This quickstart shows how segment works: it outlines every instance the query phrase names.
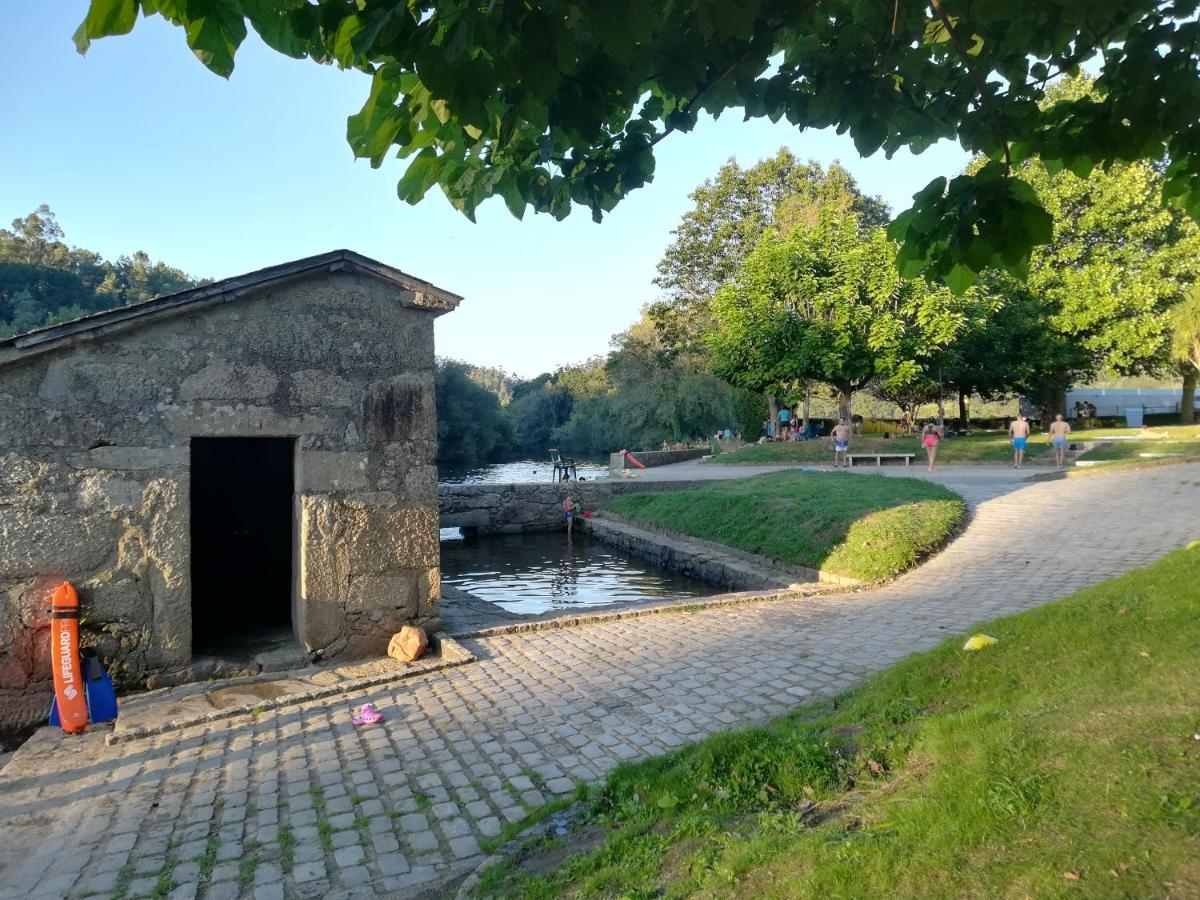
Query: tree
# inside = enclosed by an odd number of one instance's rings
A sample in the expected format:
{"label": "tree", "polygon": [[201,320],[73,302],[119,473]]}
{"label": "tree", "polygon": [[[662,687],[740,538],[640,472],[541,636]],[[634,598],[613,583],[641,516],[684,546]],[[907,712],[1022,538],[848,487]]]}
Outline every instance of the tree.
{"label": "tree", "polygon": [[939,352],[931,367],[940,387],[947,388],[957,394],[960,427],[969,427],[971,395],[990,400],[1015,393],[1037,396],[1044,394],[1048,383],[1072,384],[1090,370],[1089,358],[1083,348],[1056,331],[1051,322],[1053,310],[1042,298],[1033,295],[1024,283],[1001,273],[986,273],[981,286],[969,295],[973,305],[966,315],[964,325],[953,341]]}
{"label": "tree", "polygon": [[1108,371],[1127,376],[1158,371],[1167,359],[1170,333],[1167,311],[1180,300],[1188,285],[1200,277],[1200,227],[1177,211],[1160,205],[1163,175],[1148,163],[1115,165],[1107,171],[1095,170],[1084,177],[1031,160],[1020,171],[1054,219],[1052,241],[1034,254],[1028,279],[1023,285],[1011,278],[1001,281],[1013,292],[1029,294],[1045,307],[1045,324],[1059,340],[1046,348],[1039,394],[1043,407],[1050,412],[1061,411],[1066,389],[1074,382]]}
{"label": "tree", "polygon": [[1184,298],[1171,312],[1172,337],[1171,356],[1183,378],[1183,388],[1181,402],[1181,423],[1190,424],[1195,421],[1195,398],[1197,381],[1200,377],[1200,285],[1193,285]]}
{"label": "tree", "polygon": [[439,360],[435,376],[439,463],[470,466],[489,460],[499,451],[507,450],[512,440],[511,428],[495,394],[476,384],[470,378],[469,367],[456,361]]}
{"label": "tree", "polygon": [[707,322],[707,304],[722,285],[730,282],[765,230],[774,227],[785,233],[798,224],[812,222],[819,207],[826,205],[857,214],[866,227],[885,225],[889,217],[886,205],[878,198],[864,196],[848,172],[835,163],[826,171],[816,162],[802,163],[785,147],[776,154],[745,170],[732,158],[690,195],[694,204],[672,232],[673,239],[658,264],[655,282],[666,294],[666,300],[651,307],[652,316],[670,346],[688,345]]}
{"label": "tree", "polygon": [[[836,163],[825,170],[816,162],[800,163],[787,148],[781,148],[776,155],[744,170],[732,158],[717,173],[692,193],[693,206],[673,232],[674,238],[659,263],[656,284],[667,293],[666,299],[650,306],[650,313],[667,351],[700,352],[703,348],[702,335],[713,327],[710,303],[718,288],[730,282],[765,230],[772,229],[783,235],[798,226],[812,226],[826,207],[843,214],[856,215],[862,227],[876,227],[887,223],[888,209],[880,199],[863,195],[850,175]],[[766,399],[769,420],[776,424],[779,408],[777,393],[790,389],[790,385],[771,385]]]}
{"label": "tree", "polygon": [[525,451],[543,458],[547,450],[553,446],[551,437],[555,429],[568,420],[574,403],[571,393],[550,380],[552,376],[543,376],[547,378],[529,391],[514,390],[514,398],[508,409],[514,420],[516,444]]}
{"label": "tree", "polygon": [[837,393],[840,416],[849,418],[851,394],[875,380],[890,391],[929,378],[929,363],[939,349],[949,344],[963,324],[966,306],[943,288],[933,288],[923,281],[900,278],[893,263],[894,247],[881,229],[861,230],[857,218],[826,207],[813,227],[799,227],[783,238],[768,230],[741,268],[735,283],[721,288],[712,304],[717,326],[706,337],[715,370],[735,384],[756,391],[768,391],[774,385],[812,380],[830,385]]}
{"label": "tree", "polygon": [[734,390],[708,371],[703,358],[694,353],[669,350],[646,313],[639,321],[612,339],[613,349],[605,360],[593,359],[583,365],[560,371],[556,384],[571,391],[574,399],[570,418],[553,433],[558,445],[576,452],[610,452],[623,448],[654,448],[665,442],[689,441],[735,424]]}
{"label": "tree", "polygon": [[[971,3],[955,0],[887,4],[855,2],[796,3],[783,0],[683,0],[677,3],[633,3],[628,0],[493,0],[487,4],[460,0],[188,0],[93,0],[75,39],[82,53],[94,38],[130,32],[140,10],[180,25],[189,46],[209,69],[227,78],[250,25],[273,50],[372,74],[367,103],[347,124],[353,153],[377,166],[394,151],[411,160],[397,187],[400,198],[417,203],[434,184],[469,218],[482,201],[498,194],[518,217],[528,207],[563,218],[579,203],[597,219],[654,176],[654,147],[671,133],[691,131],[700,116],[740,108],[747,117],[786,118],[799,129],[832,127],[851,135],[860,154],[922,149],[947,138],[993,161],[979,171],[932,182],[894,226],[893,236],[904,242],[904,275],[924,271],[962,290],[977,272],[996,267],[1023,275],[1032,246],[1049,239],[1049,218],[1011,167],[1029,157],[1058,161],[1080,175],[1101,164],[1168,158],[1163,195],[1200,220],[1200,77],[1195,62],[1200,43],[1196,0],[1093,0],[1087,3]],[[1088,61],[1098,67],[1097,95],[1044,104],[1048,84]]]}

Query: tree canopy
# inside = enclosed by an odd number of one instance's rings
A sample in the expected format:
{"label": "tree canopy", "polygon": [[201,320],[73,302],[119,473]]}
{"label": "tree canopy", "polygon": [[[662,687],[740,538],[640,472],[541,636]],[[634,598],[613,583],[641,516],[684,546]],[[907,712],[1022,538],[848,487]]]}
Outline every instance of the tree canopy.
{"label": "tree canopy", "polygon": [[[786,119],[800,129],[832,127],[851,136],[861,155],[923,149],[949,138],[990,162],[951,181],[938,178],[915,196],[915,206],[896,219],[891,236],[903,242],[903,274],[925,273],[961,290],[989,266],[1024,275],[1032,247],[1051,238],[1050,217],[1012,166],[1035,156],[1084,176],[1098,165],[1167,158],[1162,196],[1200,220],[1200,24],[1195,19],[1200,0],[1095,0],[1036,4],[929,0],[928,5],[834,0],[818,3],[783,0],[684,0],[672,3],[636,3],[631,0],[211,0],[93,0],[75,39],[82,53],[93,38],[128,33],[140,12],[176,23],[203,65],[227,77],[250,25],[269,47],[289,56],[361,70],[373,76],[368,99],[347,125],[353,153],[377,166],[392,153],[411,160],[397,187],[400,198],[415,203],[435,184],[469,218],[483,200],[498,194],[518,217],[528,207],[563,218],[579,203],[597,219],[654,176],[654,148],[665,136],[693,129],[700,115],[740,109],[747,118]],[[1095,93],[1048,100],[1047,86],[1087,61],[1098,69]]]}
{"label": "tree canopy", "polygon": [[697,349],[700,334],[712,324],[708,304],[719,288],[733,280],[740,266],[768,228],[784,233],[801,224],[812,224],[823,206],[857,215],[865,228],[886,224],[890,214],[881,199],[864,195],[848,172],[836,163],[825,169],[815,162],[802,163],[785,147],[774,155],[744,169],[732,158],[715,175],[691,192],[693,207],[684,214],[658,264],[655,284],[665,292],[664,299],[652,305],[649,312],[668,348]]}
{"label": "tree canopy", "polygon": [[961,329],[967,312],[966,301],[954,298],[945,288],[932,287],[921,280],[901,279],[894,264],[894,248],[880,228],[861,229],[856,216],[825,207],[813,225],[798,227],[783,237],[769,230],[740,268],[735,282],[720,289],[712,304],[716,326],[706,337],[716,371],[736,384],[754,391],[769,391],[792,382],[817,381],[836,389],[843,415],[848,415],[850,394],[874,381],[893,391],[927,378],[930,363]]}

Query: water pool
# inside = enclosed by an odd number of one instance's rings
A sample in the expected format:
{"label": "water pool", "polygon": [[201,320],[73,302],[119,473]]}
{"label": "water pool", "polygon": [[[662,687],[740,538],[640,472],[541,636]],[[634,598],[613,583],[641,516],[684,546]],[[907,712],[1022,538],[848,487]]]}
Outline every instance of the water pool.
{"label": "water pool", "polygon": [[564,532],[489,536],[441,542],[441,570],[443,583],[497,604],[512,613],[529,614],[592,608],[618,603],[710,596],[726,591],[722,587],[661,568],[581,534],[568,540]]}
{"label": "water pool", "polygon": [[[501,463],[493,463],[471,468],[439,467],[438,484],[493,484],[553,482],[552,464],[548,461],[526,459]],[[576,469],[580,480],[606,479],[610,476],[607,460],[577,458]]]}

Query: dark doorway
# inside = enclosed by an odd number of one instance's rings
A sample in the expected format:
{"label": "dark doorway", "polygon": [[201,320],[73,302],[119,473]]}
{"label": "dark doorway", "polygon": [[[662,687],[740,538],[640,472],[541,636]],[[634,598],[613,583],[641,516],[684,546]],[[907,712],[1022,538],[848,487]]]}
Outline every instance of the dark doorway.
{"label": "dark doorway", "polygon": [[248,658],[281,642],[292,642],[291,598],[293,581],[293,438],[192,438],[191,447],[192,653],[230,658]]}

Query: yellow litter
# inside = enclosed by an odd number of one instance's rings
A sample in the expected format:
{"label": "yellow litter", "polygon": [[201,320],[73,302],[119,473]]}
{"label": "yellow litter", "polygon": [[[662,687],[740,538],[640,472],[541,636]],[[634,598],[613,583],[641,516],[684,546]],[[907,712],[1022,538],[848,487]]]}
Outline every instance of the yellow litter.
{"label": "yellow litter", "polygon": [[980,633],[972,636],[965,642],[963,649],[969,651],[979,650],[990,645],[998,643],[997,639],[988,635]]}

